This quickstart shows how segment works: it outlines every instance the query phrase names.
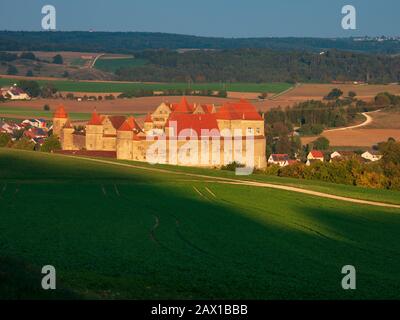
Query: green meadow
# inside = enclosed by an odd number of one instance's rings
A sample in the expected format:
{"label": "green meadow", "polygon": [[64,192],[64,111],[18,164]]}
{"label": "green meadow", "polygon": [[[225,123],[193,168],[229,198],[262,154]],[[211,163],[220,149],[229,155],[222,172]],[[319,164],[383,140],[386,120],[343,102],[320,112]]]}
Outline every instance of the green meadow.
{"label": "green meadow", "polygon": [[[8,118],[8,114],[10,117],[15,116],[31,118],[45,118],[49,119],[53,117],[54,111],[37,110],[30,108],[19,108],[3,106],[0,106],[0,110],[1,118]],[[90,113],[85,113],[73,112],[69,114],[70,119],[75,120],[86,120],[90,119],[91,115]]]}
{"label": "green meadow", "polygon": [[[209,178],[182,174],[188,172],[234,177],[229,173],[207,170],[174,168],[178,173],[148,170],[165,166],[135,168],[95,162],[86,159],[34,152],[0,149],[0,299],[28,298],[85,299],[373,299],[400,299],[400,209],[355,204],[275,189],[217,183]],[[57,271],[57,291],[40,290],[41,269],[45,265],[53,265]],[[355,265],[357,272],[357,290],[343,290],[341,285],[343,265]],[[339,193],[338,188],[330,184],[302,183],[304,188],[321,188],[330,193]],[[368,196],[395,201],[393,194],[368,189]],[[351,189],[343,191],[361,194],[365,189]],[[267,179],[260,175],[254,175],[243,179]],[[286,184],[294,181],[275,181]]]}
{"label": "green meadow", "polygon": [[148,62],[144,59],[134,58],[114,58],[116,59],[108,58],[104,59],[100,58],[96,61],[95,66],[95,68],[108,72],[113,72],[113,73],[122,67],[133,67],[142,66]]}
{"label": "green meadow", "polygon": [[[187,89],[200,90],[224,90],[238,92],[260,92],[279,93],[290,88],[292,84],[284,83],[197,83],[193,84],[183,83],[167,83],[115,82],[95,82],[81,81],[59,80],[45,81],[47,80],[36,80],[31,78],[41,84],[52,83],[56,89],[60,91],[73,92],[109,93],[123,92],[142,89],[147,90],[159,91],[166,90],[174,90],[178,89],[183,90]],[[0,86],[11,85],[19,81],[15,79],[0,78]]]}

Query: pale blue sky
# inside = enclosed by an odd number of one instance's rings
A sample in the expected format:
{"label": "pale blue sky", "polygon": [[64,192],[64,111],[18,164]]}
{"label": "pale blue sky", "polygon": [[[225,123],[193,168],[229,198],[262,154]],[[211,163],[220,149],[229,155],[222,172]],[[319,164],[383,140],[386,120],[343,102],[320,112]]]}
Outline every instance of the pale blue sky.
{"label": "pale blue sky", "polygon": [[[0,7],[0,30],[41,30],[41,7],[46,4],[53,4],[57,10],[57,30],[63,31],[80,30],[84,31],[92,29],[99,31],[142,31],[175,33],[208,36],[239,37],[287,36],[308,37],[341,37],[363,35],[400,35],[400,0],[274,0],[128,0],[13,0]],[[341,7],[347,4],[355,5],[357,12],[357,31],[346,31],[341,28]]]}

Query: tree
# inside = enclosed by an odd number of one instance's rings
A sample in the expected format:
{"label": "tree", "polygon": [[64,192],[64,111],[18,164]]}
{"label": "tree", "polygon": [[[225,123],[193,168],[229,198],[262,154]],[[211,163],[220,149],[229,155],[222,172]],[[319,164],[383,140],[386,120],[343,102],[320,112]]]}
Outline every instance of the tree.
{"label": "tree", "polygon": [[327,150],[329,148],[330,142],[327,138],[324,137],[320,137],[314,141],[313,144],[314,148],[317,150]]}
{"label": "tree", "polygon": [[349,91],[348,96],[353,99],[357,96],[356,92],[352,91]]}
{"label": "tree", "polygon": [[392,141],[394,140],[389,139],[387,142],[381,143],[378,146],[379,150],[382,154],[383,155],[382,159],[385,164],[387,164],[391,163],[395,165],[400,165],[400,142]]}
{"label": "tree", "polygon": [[46,139],[40,148],[40,151],[45,152],[53,152],[59,150],[61,150],[61,145],[59,140],[57,136],[53,135]]}
{"label": "tree", "polygon": [[22,137],[22,138],[15,142],[12,146],[12,148],[24,150],[33,150],[35,146],[35,143],[31,141],[31,140],[26,137]]}
{"label": "tree", "polygon": [[63,64],[63,57],[59,54],[58,54],[54,56],[53,59],[53,63],[56,64]]}
{"label": "tree", "polygon": [[15,66],[11,65],[9,65],[7,69],[7,75],[16,75],[18,74],[18,70]]}
{"label": "tree", "polygon": [[386,106],[391,104],[391,100],[387,93],[379,93],[375,98],[375,104],[379,106]]}
{"label": "tree", "polygon": [[337,88],[333,88],[335,89],[332,89],[330,93],[324,98],[327,100],[335,100],[339,98],[343,95],[343,91]]}
{"label": "tree", "polygon": [[23,52],[21,53],[19,58],[21,59],[36,60],[36,55],[35,57],[34,53],[30,52]]}
{"label": "tree", "polygon": [[26,92],[32,97],[38,97],[41,91],[38,82],[31,80],[20,80],[18,83],[18,87],[19,87]]}
{"label": "tree", "polygon": [[6,133],[0,133],[0,147],[5,147],[10,143],[11,139],[10,135]]}

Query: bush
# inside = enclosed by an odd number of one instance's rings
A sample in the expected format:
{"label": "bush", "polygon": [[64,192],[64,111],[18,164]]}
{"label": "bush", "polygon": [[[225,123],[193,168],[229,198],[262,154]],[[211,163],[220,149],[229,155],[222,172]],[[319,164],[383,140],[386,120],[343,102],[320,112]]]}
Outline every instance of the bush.
{"label": "bush", "polygon": [[16,75],[18,74],[18,70],[15,66],[11,65],[9,65],[7,69],[7,75]]}
{"label": "bush", "polygon": [[329,148],[330,142],[327,138],[323,137],[319,137],[319,138],[314,141],[313,140],[313,145],[316,150],[327,150]]}
{"label": "bush", "polygon": [[27,150],[34,150],[36,144],[29,139],[25,137],[24,137],[14,143],[12,146],[12,148],[16,149]]}
{"label": "bush", "polygon": [[57,136],[53,135],[49,137],[48,137],[45,141],[40,148],[40,151],[45,152],[53,152],[59,150],[61,150],[61,144]]}
{"label": "bush", "polygon": [[36,55],[35,57],[34,53],[30,52],[22,52],[20,55],[20,59],[36,60]]}
{"label": "bush", "polygon": [[5,133],[0,133],[0,147],[4,147],[8,146],[11,140],[11,138],[9,134]]}
{"label": "bush", "polygon": [[226,165],[222,166],[221,165],[221,170],[234,171],[238,168],[242,168],[246,166],[243,164],[237,163],[239,162],[233,161],[235,162],[232,162]]}
{"label": "bush", "polygon": [[53,63],[56,64],[63,64],[63,57],[59,54],[58,54],[54,56],[53,59]]}

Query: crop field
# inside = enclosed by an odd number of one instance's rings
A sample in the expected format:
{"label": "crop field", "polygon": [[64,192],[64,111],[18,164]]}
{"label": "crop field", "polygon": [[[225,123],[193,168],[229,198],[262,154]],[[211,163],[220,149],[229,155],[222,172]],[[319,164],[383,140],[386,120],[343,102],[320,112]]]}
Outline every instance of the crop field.
{"label": "crop field", "polygon": [[113,72],[113,73],[117,70],[122,67],[135,67],[144,65],[147,61],[145,59],[131,58],[100,58],[96,61],[95,68],[108,72]]}
{"label": "crop field", "polygon": [[[231,173],[207,170],[173,168],[181,174],[170,171],[153,171],[167,166],[124,166],[56,155],[6,149],[0,149],[0,298],[52,298],[75,299],[85,298],[104,299],[128,298],[135,299],[215,299],[346,299],[399,299],[400,273],[400,209],[364,205],[332,200],[288,191],[244,185],[223,184],[212,180],[212,176],[220,175],[233,177]],[[41,266],[52,264],[57,270],[57,290],[51,292],[40,290]],[[349,263],[357,268],[357,290],[344,291],[341,287],[341,268]],[[329,184],[315,186],[335,193],[338,189]],[[203,173],[205,177],[184,175],[188,172]],[[384,200],[386,196],[381,190],[376,196]],[[364,189],[350,188],[346,192],[359,192]],[[310,181],[304,187],[313,187]],[[395,198],[389,192],[387,198]]]}
{"label": "crop field", "polygon": [[[20,117],[29,118],[44,118],[49,119],[53,117],[54,111],[50,111],[38,110],[27,108],[19,108],[3,106],[0,106],[0,117],[7,118],[11,117],[15,117],[22,118]],[[71,112],[69,115],[71,120],[87,120],[91,118],[91,113]]]}
{"label": "crop field", "polygon": [[[69,92],[85,92],[100,93],[105,92],[109,93],[143,89],[156,91],[180,89],[183,90],[189,88],[195,90],[223,90],[239,92],[261,92],[278,93],[288,89],[292,86],[287,83],[225,83],[198,83],[194,84],[182,83],[155,83],[125,82],[87,81],[52,80],[37,80],[33,78],[30,80],[34,80],[41,84],[48,83],[52,83],[57,90]],[[0,86],[11,85],[17,82],[18,80],[10,78],[0,78]],[[117,59],[114,61],[121,60],[122,59]]]}

